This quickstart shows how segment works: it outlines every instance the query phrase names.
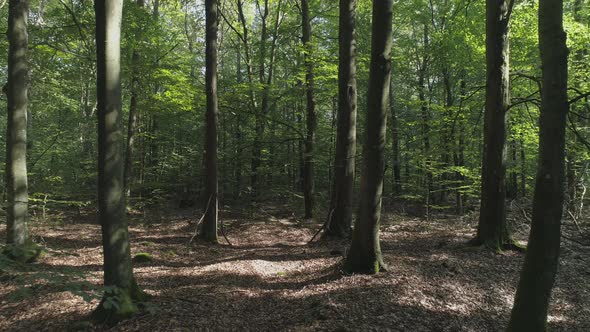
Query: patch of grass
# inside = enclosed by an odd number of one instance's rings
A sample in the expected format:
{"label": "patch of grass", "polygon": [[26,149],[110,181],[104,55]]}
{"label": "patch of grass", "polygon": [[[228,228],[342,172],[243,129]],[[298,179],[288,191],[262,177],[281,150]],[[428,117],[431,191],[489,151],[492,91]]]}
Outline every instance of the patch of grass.
{"label": "patch of grass", "polygon": [[153,257],[151,254],[143,252],[139,253],[138,253],[133,257],[132,261],[135,263],[144,263],[151,262],[153,261]]}

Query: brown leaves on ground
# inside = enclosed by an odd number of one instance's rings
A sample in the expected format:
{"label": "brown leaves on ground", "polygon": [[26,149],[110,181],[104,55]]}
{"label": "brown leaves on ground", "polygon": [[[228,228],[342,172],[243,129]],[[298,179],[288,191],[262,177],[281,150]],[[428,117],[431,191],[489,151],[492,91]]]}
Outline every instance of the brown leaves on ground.
{"label": "brown leaves on ground", "polygon": [[[297,331],[330,330],[455,331],[502,331],[508,319],[523,258],[521,254],[512,252],[496,253],[463,245],[473,236],[473,226],[467,219],[426,221],[385,214],[382,229],[382,247],[390,272],[369,276],[361,275],[343,276],[340,272],[341,260],[346,251],[346,241],[306,244],[319,225],[299,221],[292,217],[274,217],[272,211],[262,210],[251,217],[222,215],[228,237],[234,246],[198,243],[188,244],[195,224],[187,224],[188,216],[168,216],[161,223],[147,225],[131,220],[132,254],[143,252],[153,255],[152,261],[134,265],[134,271],[139,283],[153,297],[150,301],[153,313],[144,313],[110,328],[115,331],[253,330],[260,331],[293,330]],[[54,331],[89,327],[75,323],[85,320],[98,301],[88,303],[53,283],[42,283],[32,286],[33,296],[18,302],[8,302],[8,296],[18,288],[9,280],[2,280],[0,286],[0,330]],[[549,327],[555,331],[590,331],[590,248],[565,240],[550,308]],[[38,265],[45,271],[59,271],[66,268],[84,273],[87,280],[97,285],[102,281],[102,255],[99,226],[91,224],[45,225],[34,226],[33,232],[52,250]],[[106,327],[93,327],[100,331]]]}

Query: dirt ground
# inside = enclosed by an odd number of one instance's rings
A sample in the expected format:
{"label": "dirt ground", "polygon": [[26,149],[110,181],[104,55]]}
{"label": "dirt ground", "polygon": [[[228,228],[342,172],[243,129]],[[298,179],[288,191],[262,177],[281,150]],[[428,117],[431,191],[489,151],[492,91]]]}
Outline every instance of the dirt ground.
{"label": "dirt ground", "polygon": [[[135,264],[134,271],[140,285],[152,296],[147,311],[108,329],[114,331],[189,331],[193,330],[316,331],[358,331],[379,330],[402,331],[500,331],[504,329],[509,316],[524,254],[512,252],[495,253],[463,245],[475,234],[476,216],[439,218],[430,221],[389,213],[383,215],[381,239],[384,255],[390,271],[372,276],[360,275],[344,276],[340,271],[342,257],[346,251],[346,241],[306,243],[320,226],[316,223],[298,220],[284,208],[269,208],[241,214],[223,212],[224,227],[231,246],[221,237],[222,245],[187,244],[194,230],[194,216],[189,212],[159,216],[155,222],[143,223],[138,215],[130,221],[132,254],[150,253],[153,261]],[[81,324],[98,304],[98,300],[87,301],[65,290],[69,274],[76,273],[97,287],[102,283],[102,253],[99,226],[89,222],[73,222],[65,218],[58,222],[35,223],[31,231],[51,251],[33,269],[49,275],[66,275],[65,279],[50,282],[38,280],[27,286],[29,297],[16,301],[10,300],[19,289],[16,277],[0,277],[0,331],[21,331],[108,330],[103,326],[93,327]],[[558,275],[551,300],[549,326],[552,331],[590,331],[590,246],[572,223],[565,220],[563,246]],[[519,240],[526,240],[527,223],[515,226]],[[0,236],[4,238],[6,229],[1,225]]]}

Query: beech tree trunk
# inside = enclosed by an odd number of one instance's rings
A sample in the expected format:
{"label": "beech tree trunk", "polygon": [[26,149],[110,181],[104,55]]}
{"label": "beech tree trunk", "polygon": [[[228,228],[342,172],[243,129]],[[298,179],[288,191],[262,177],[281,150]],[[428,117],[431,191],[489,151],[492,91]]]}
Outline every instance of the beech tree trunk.
{"label": "beech tree trunk", "polygon": [[546,331],[548,305],[558,266],[561,231],[561,219],[563,210],[565,170],[565,131],[566,117],[569,109],[567,90],[568,71],[567,64],[568,50],[566,44],[566,35],[563,29],[563,2],[559,0],[539,0],[539,44],[542,67],[542,78],[540,120],[539,155],[533,204],[532,222],[527,251],[508,328],[508,331]]}
{"label": "beech tree trunk", "polygon": [[[108,289],[93,316],[95,320],[113,322],[126,318],[138,311],[137,302],[142,300],[144,295],[137,285],[132,270],[127,220],[125,210],[125,199],[123,183],[123,138],[121,100],[120,34],[123,0],[118,0],[95,1],[96,26],[97,74],[98,128],[98,215],[102,230],[102,238],[104,254],[104,284]],[[117,305],[104,305],[115,301]]]}
{"label": "beech tree trunk", "polygon": [[384,153],[386,142],[386,118],[387,114],[391,66],[392,24],[392,11],[393,0],[374,0],[372,8],[372,24],[371,55],[368,92],[367,99],[366,137],[364,148],[364,165],[361,180],[359,213],[353,230],[351,246],[345,261],[345,270],[350,273],[376,273],[385,269],[380,247],[379,232],[384,170]]}
{"label": "beech tree trunk", "polygon": [[203,221],[200,237],[208,242],[217,243],[218,239],[217,229],[218,217],[218,155],[217,151],[218,147],[218,120],[219,116],[217,90],[217,43],[218,21],[218,4],[217,0],[205,0],[206,20],[206,100],[207,98],[206,123],[205,164],[206,171],[205,214]]}
{"label": "beech tree trunk", "polygon": [[306,79],[305,84],[307,104],[306,119],[306,126],[307,132],[305,144],[304,164],[303,175],[303,189],[304,196],[305,214],[304,218],[312,218],[315,203],[314,196],[315,191],[314,176],[314,152],[316,136],[317,120],[317,116],[315,108],[316,103],[315,99],[313,61],[310,55],[312,48],[310,43],[311,39],[311,25],[308,0],[301,0],[302,20],[302,41],[305,50],[304,57],[304,62],[306,69]]}
{"label": "beech tree trunk", "polygon": [[505,205],[506,195],[505,175],[506,171],[506,150],[507,112],[510,101],[509,88],[509,18],[512,10],[513,0],[499,0],[486,0],[486,62],[487,68],[486,103],[484,115],[484,143],[482,167],[481,207],[478,228],[476,237],[472,242],[473,244],[484,245],[495,250],[499,250],[511,244],[511,238],[506,223],[506,209]]}
{"label": "beech tree trunk", "polygon": [[7,119],[6,142],[6,175],[7,212],[7,244],[14,249],[12,253],[15,259],[22,260],[28,260],[24,251],[18,249],[23,249],[28,240],[27,220],[28,216],[28,187],[26,158],[27,154],[27,128],[28,80],[29,72],[27,60],[28,40],[27,28],[29,7],[28,0],[9,0],[9,6],[8,29],[7,34],[9,45],[8,56],[7,87]]}
{"label": "beech tree trunk", "polygon": [[331,236],[344,237],[349,234],[352,222],[353,202],[353,190],[355,175],[356,129],[357,89],[356,78],[356,49],[355,36],[356,0],[340,0],[339,33],[339,62],[338,85],[338,105],[337,128],[336,149],[334,167],[334,180],[329,215],[324,236]]}

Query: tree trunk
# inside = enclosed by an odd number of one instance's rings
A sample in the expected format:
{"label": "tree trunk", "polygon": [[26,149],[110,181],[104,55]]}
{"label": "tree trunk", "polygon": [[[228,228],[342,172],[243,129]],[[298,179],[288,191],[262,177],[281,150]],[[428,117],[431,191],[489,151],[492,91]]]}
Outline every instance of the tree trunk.
{"label": "tree trunk", "polygon": [[390,81],[391,64],[392,24],[392,8],[393,0],[374,0],[372,10],[372,23],[371,58],[370,67],[366,125],[366,139],[364,147],[364,163],[361,181],[359,214],[355,222],[352,238],[352,243],[345,262],[345,270],[350,273],[376,273],[385,269],[380,247],[379,232],[384,166],[384,154],[386,139],[386,117],[388,105],[388,92]]}
{"label": "tree trunk", "polygon": [[312,49],[311,40],[311,23],[308,0],[301,0],[302,20],[302,42],[304,46],[304,62],[306,69],[306,79],[305,83],[307,103],[306,120],[306,126],[307,132],[305,146],[303,180],[305,213],[304,218],[313,218],[313,213],[315,200],[314,199],[315,186],[314,181],[314,152],[316,136],[317,118],[315,107],[316,103],[315,99],[314,82],[313,61],[311,58]]}
{"label": "tree trunk", "polygon": [[28,187],[26,158],[27,154],[27,128],[28,80],[29,72],[27,58],[28,41],[27,24],[29,5],[28,0],[9,0],[9,7],[8,30],[7,34],[9,43],[8,57],[7,107],[6,156],[6,170],[7,216],[7,244],[12,247],[12,257],[20,261],[26,261],[31,259],[24,249],[28,241],[27,221],[28,217]]}
{"label": "tree trunk", "polygon": [[357,95],[356,72],[356,47],[355,36],[356,0],[340,0],[339,33],[339,63],[338,86],[338,107],[336,149],[334,165],[334,180],[331,201],[326,230],[323,236],[331,236],[344,237],[349,234],[352,222],[353,202],[353,190],[355,175]]}
{"label": "tree trunk", "polygon": [[561,219],[563,210],[564,190],[565,127],[568,110],[567,81],[568,77],[566,35],[563,29],[563,1],[539,0],[539,44],[542,67],[542,78],[540,120],[539,155],[533,204],[532,222],[527,251],[508,328],[508,331],[547,331],[547,312],[558,264],[561,230]]}
{"label": "tree trunk", "polygon": [[[98,131],[98,196],[99,220],[101,225],[104,255],[104,285],[109,288],[105,293],[103,299],[93,314],[95,320],[112,322],[126,318],[138,311],[137,302],[142,300],[143,295],[133,276],[130,253],[130,246],[125,208],[125,198],[123,184],[123,144],[121,98],[120,49],[122,0],[106,0],[104,1],[95,1],[96,23],[97,71]],[[106,306],[114,301],[118,304]]]}
{"label": "tree trunk", "polygon": [[393,190],[394,194],[398,195],[402,193],[401,170],[401,165],[399,147],[399,125],[397,108],[395,104],[395,93],[393,79],[391,79],[390,88],[390,111],[391,117],[392,139],[393,161],[393,166],[392,170],[393,174]]}
{"label": "tree trunk", "polygon": [[218,146],[218,120],[219,116],[217,90],[217,43],[218,21],[218,5],[217,0],[205,0],[206,20],[206,95],[207,101],[206,120],[205,166],[206,170],[206,191],[204,196],[206,200],[205,211],[200,237],[208,242],[217,243],[218,239],[217,229],[218,217],[218,156],[217,152]]}
{"label": "tree trunk", "polygon": [[[133,159],[135,144],[135,134],[138,122],[137,98],[139,87],[139,76],[137,68],[139,64],[140,57],[138,49],[134,49],[132,56],[132,67],[131,96],[130,100],[128,124],[126,150],[124,174],[124,188],[126,197],[129,197],[131,192],[130,187],[133,176]],[[141,8],[145,5],[143,0],[137,0],[136,5]],[[134,37],[139,38],[139,33]]]}
{"label": "tree trunk", "polygon": [[510,100],[509,95],[509,20],[513,2],[508,4],[507,0],[487,0],[486,7],[486,56],[487,74],[485,118],[484,123],[484,143],[482,167],[481,207],[477,234],[472,243],[478,245],[482,244],[497,251],[511,245],[511,238],[506,223],[506,209],[505,205],[506,195],[505,175],[506,171],[506,142],[507,112]]}

